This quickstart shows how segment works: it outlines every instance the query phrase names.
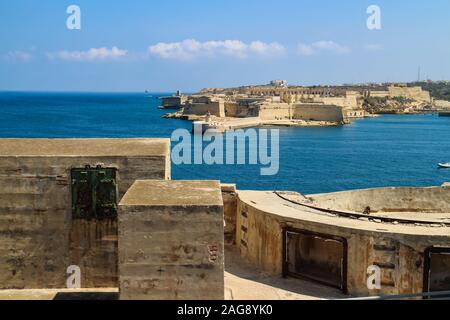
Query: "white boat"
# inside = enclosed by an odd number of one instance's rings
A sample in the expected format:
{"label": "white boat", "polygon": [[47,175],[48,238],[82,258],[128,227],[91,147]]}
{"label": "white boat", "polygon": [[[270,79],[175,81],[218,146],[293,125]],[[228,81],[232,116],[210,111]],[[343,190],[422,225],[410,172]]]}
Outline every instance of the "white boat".
{"label": "white boat", "polygon": [[440,163],[437,165],[441,168],[450,168],[450,163]]}

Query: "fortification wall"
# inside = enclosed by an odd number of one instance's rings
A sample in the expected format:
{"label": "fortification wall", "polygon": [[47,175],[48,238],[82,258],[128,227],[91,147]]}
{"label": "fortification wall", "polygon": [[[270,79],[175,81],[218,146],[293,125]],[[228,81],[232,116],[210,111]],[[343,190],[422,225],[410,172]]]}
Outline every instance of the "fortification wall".
{"label": "fortification wall", "polygon": [[236,228],[237,199],[236,186],[232,184],[222,184],[221,187],[224,209],[224,238],[226,243],[231,244],[235,244]]}
{"label": "fortification wall", "polygon": [[238,104],[236,103],[232,103],[226,102],[224,106],[224,112],[226,117],[237,117],[239,113],[240,109]]}
{"label": "fortification wall", "polygon": [[370,91],[370,97],[380,98],[384,98],[389,97],[390,94],[389,91]]}
{"label": "fortification wall", "polygon": [[321,121],[340,122],[344,120],[343,112],[341,107],[332,105],[310,104],[295,104],[293,114],[293,119],[310,120],[317,121]]}
{"label": "fortification wall", "polygon": [[315,98],[314,101],[317,102],[322,102],[325,104],[330,105],[334,105],[339,106],[346,109],[356,109],[360,108],[359,103],[358,105],[358,100],[357,96],[353,95],[348,95],[350,96],[342,97],[325,97]]}
{"label": "fortification wall", "polygon": [[225,103],[222,101],[215,101],[217,102],[201,103],[188,103],[185,108],[183,113],[187,115],[194,115],[203,116],[207,114],[208,112],[212,115],[219,117],[225,117]]}
{"label": "fortification wall", "polygon": [[266,104],[262,104],[259,109],[259,116],[261,120],[274,120],[289,119],[292,107],[289,104],[285,103],[270,103]]}
{"label": "fortification wall", "polygon": [[425,91],[423,91],[421,87],[417,86],[418,87],[403,87],[391,86],[388,88],[389,92],[389,96],[392,97],[403,97],[420,101],[424,101],[429,102],[431,101],[431,97],[429,92]]}

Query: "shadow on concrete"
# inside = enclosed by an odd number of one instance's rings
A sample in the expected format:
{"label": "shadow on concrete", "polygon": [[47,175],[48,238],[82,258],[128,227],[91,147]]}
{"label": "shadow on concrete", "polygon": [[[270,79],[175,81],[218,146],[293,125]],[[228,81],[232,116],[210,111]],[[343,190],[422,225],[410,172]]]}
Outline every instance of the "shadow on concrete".
{"label": "shadow on concrete", "polygon": [[59,292],[54,296],[53,300],[118,300],[119,298],[119,293],[115,292]]}
{"label": "shadow on concrete", "polygon": [[336,299],[349,297],[337,289],[308,281],[294,278],[283,278],[279,276],[270,275],[263,273],[240,257],[238,250],[235,246],[225,245],[225,270],[231,277],[226,284],[228,290],[231,290],[232,297],[236,299],[318,299]]}

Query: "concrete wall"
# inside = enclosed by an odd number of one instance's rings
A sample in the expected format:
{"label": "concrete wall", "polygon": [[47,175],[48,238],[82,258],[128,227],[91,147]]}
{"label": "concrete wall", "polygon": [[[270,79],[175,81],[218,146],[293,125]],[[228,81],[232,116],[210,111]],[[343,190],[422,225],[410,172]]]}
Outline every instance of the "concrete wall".
{"label": "concrete wall", "polygon": [[137,181],[122,199],[119,208],[119,251],[120,299],[152,300],[157,299],[205,299],[224,300],[224,254],[223,203],[219,181],[154,181]]}
{"label": "concrete wall", "polygon": [[353,211],[362,213],[369,206],[372,212],[420,212],[424,213],[443,212],[450,212],[450,187],[444,187],[416,188],[410,187],[397,187],[393,188],[384,188],[360,190],[348,191],[333,193],[313,195],[307,196],[314,201],[314,205],[325,208],[333,208],[334,210]]}
{"label": "concrete wall", "polygon": [[82,168],[88,165],[94,167],[100,163],[105,167],[118,168],[118,200],[122,196],[135,180],[140,178],[163,179],[170,179],[169,141],[165,139],[68,139],[64,140],[32,139],[0,139],[0,289],[45,288],[66,288],[66,268],[71,265],[78,265],[81,269],[81,287],[117,287],[117,220],[90,221],[72,220],[70,168]]}
{"label": "concrete wall", "polygon": [[[294,204],[278,200],[272,193],[251,191],[239,192],[236,232],[236,242],[242,256],[257,267],[268,273],[275,275],[281,275],[283,270],[283,229],[287,227],[294,229],[318,233],[345,239],[348,247],[347,262],[348,267],[346,284],[349,294],[357,296],[364,296],[386,294],[421,293],[423,289],[424,269],[424,253],[427,248],[434,246],[450,247],[450,233],[448,227],[435,228],[421,227],[413,225],[403,226],[328,216],[323,214],[315,214],[308,209],[296,209]],[[367,268],[372,265],[378,265],[381,269],[381,278],[382,286],[381,290],[368,290],[367,285]]]}
{"label": "concrete wall", "polygon": [[223,184],[221,185],[224,210],[224,234],[225,242],[229,244],[235,244],[236,228],[237,199],[236,186],[232,184]]}

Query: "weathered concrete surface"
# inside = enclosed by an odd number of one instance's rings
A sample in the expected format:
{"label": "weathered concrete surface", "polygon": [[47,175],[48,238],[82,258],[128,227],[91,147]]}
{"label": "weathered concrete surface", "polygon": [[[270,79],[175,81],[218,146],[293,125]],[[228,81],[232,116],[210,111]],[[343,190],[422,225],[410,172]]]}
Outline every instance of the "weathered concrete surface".
{"label": "weathered concrete surface", "polygon": [[278,275],[273,275],[266,273],[240,257],[239,252],[236,246],[225,246],[226,261],[225,259],[225,300],[306,300],[329,299],[342,299],[348,297],[336,289],[307,281],[290,278],[283,278]]}
{"label": "weathered concrete surface", "polygon": [[[308,300],[346,298],[339,290],[302,280],[270,275],[259,270],[253,265],[241,258],[236,246],[226,245],[225,250],[226,259],[224,280],[225,286],[225,300]],[[117,300],[119,295],[117,288],[98,288],[96,289],[84,289],[80,290],[72,289],[65,289],[61,290],[55,289],[23,290],[0,290],[0,300]]]}
{"label": "weathered concrete surface", "polygon": [[164,181],[150,180],[148,181],[137,181],[124,196],[119,205],[119,257],[120,299],[224,299],[224,266],[223,203],[219,181]]}
{"label": "weathered concrete surface", "polygon": [[[341,217],[298,205],[282,199],[272,192],[246,191],[238,191],[239,200],[238,204],[236,241],[243,257],[269,274],[281,275],[283,266],[283,228],[288,227],[296,229],[345,238],[348,244],[347,271],[347,287],[350,294],[358,296],[364,296],[386,294],[419,293],[423,291],[424,262],[424,251],[430,247],[450,247],[450,227],[433,224],[413,224],[406,225],[374,221]],[[381,290],[368,290],[367,285],[367,268],[371,265],[378,265],[381,269],[381,278],[382,286]]]}
{"label": "weathered concrete surface", "polygon": [[118,300],[118,288],[96,288],[90,289],[86,288],[84,289],[22,289],[0,290],[0,301],[10,300],[17,301],[21,300],[26,301],[34,300],[38,301],[47,300]]}
{"label": "weathered concrete surface", "polygon": [[226,244],[235,244],[236,226],[237,197],[236,188],[235,184],[221,184],[222,191],[222,195],[224,207],[224,223],[225,221],[224,230],[224,236]]}
{"label": "weathered concrete surface", "polygon": [[425,188],[403,187],[380,188],[360,190],[355,190],[323,194],[310,195],[307,197],[312,200],[314,205],[324,208],[332,208],[335,210],[342,210],[353,211],[362,213],[370,206],[370,213],[395,213],[404,212],[407,216],[411,213],[421,213],[425,218],[428,214],[437,213],[447,213],[450,219],[450,188],[444,186],[442,187],[431,187]]}
{"label": "weathered concrete surface", "polygon": [[81,269],[81,286],[86,287],[117,287],[117,223],[115,219],[99,223],[95,221],[72,221],[71,194],[71,177],[70,172],[72,168],[83,168],[87,165],[94,167],[100,163],[105,167],[118,168],[118,200],[136,179],[170,179],[170,141],[166,139],[0,139],[0,288],[11,289],[61,288],[66,286],[66,268],[71,265],[78,265]]}
{"label": "weathered concrete surface", "polygon": [[123,139],[111,139],[106,139],[0,139],[0,154],[2,157],[7,156],[22,156],[26,157],[37,156],[73,156],[77,157],[82,156],[116,156],[150,156],[167,155],[168,139],[129,138]]}

